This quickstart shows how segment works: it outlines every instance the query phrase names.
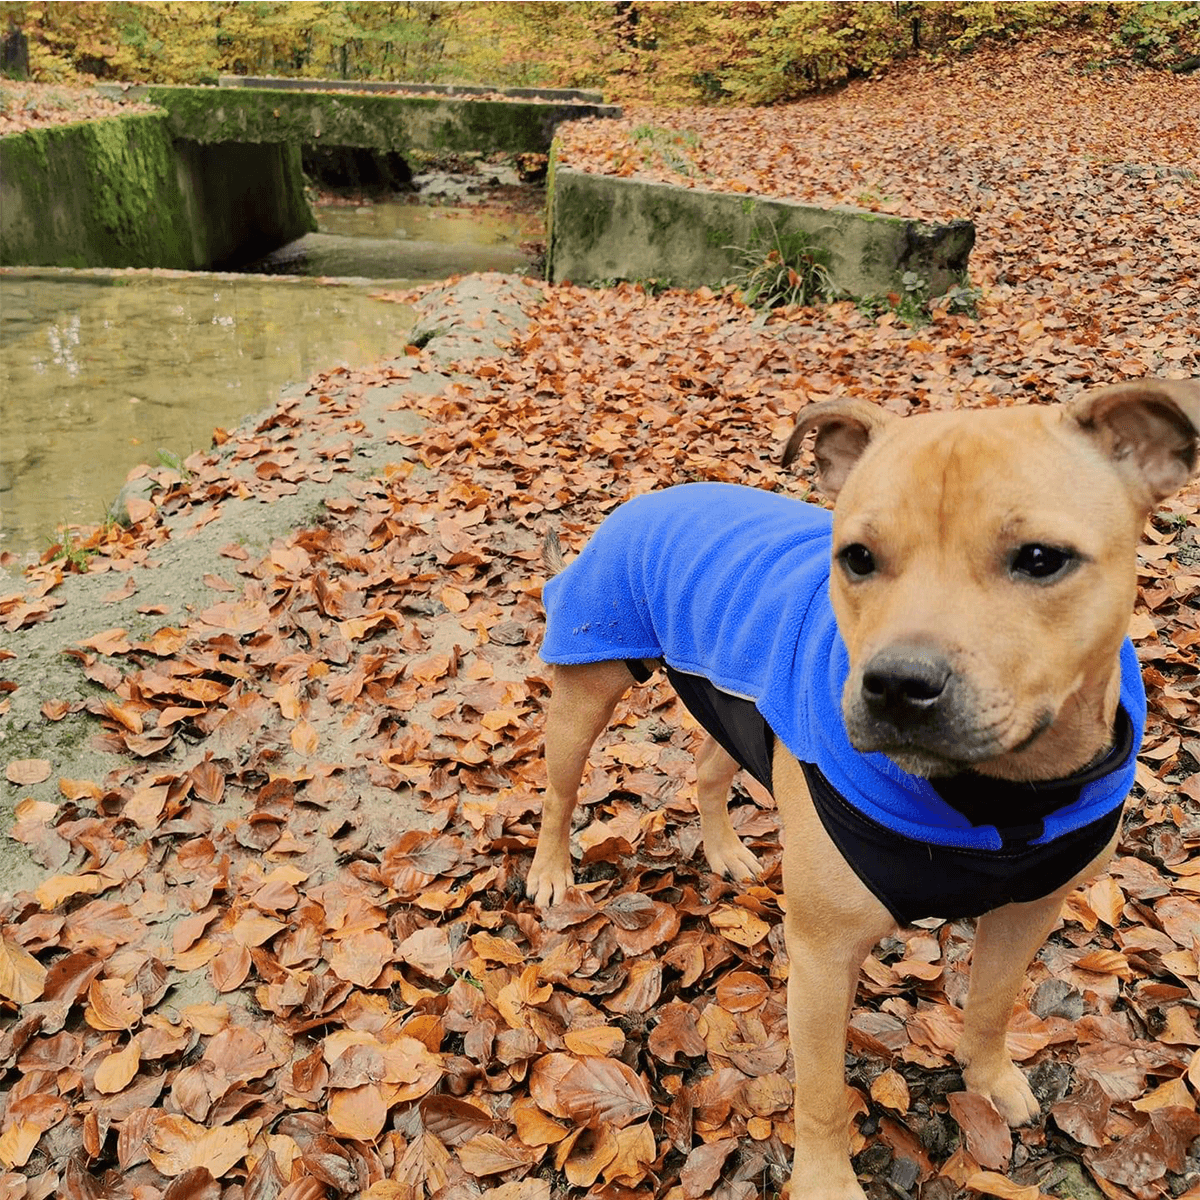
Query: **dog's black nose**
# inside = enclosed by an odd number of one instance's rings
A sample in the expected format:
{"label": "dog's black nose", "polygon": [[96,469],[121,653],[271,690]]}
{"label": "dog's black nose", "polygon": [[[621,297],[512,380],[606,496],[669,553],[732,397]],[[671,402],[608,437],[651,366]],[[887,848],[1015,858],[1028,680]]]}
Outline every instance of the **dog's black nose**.
{"label": "dog's black nose", "polygon": [[874,715],[902,721],[906,718],[926,714],[936,706],[945,693],[951,674],[950,664],[940,654],[916,647],[894,647],[878,652],[867,665],[862,675],[862,697],[869,711]]}

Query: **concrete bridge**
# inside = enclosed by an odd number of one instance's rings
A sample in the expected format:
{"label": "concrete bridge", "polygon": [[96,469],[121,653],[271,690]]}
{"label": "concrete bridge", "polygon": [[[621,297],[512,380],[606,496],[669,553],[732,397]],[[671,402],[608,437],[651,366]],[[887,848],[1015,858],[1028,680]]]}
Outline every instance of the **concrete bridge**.
{"label": "concrete bridge", "polygon": [[620,116],[620,108],[603,105],[595,93],[530,89],[491,90],[440,86],[276,79],[224,76],[218,89],[203,87],[146,86],[124,89],[120,94],[157,104],[166,111],[172,137],[204,144],[236,143],[344,146],[404,153],[548,153],[558,123],[590,116]]}
{"label": "concrete bridge", "polygon": [[[316,227],[304,194],[303,150],[344,148],[415,160],[461,153],[550,153],[556,127],[565,120],[621,115],[593,93],[523,89],[496,90],[430,85],[222,77],[220,87],[108,86],[108,94],[147,100],[159,112],[35,130],[0,138],[0,265],[153,266],[201,270],[234,265],[270,252]],[[965,220],[936,225],[845,207],[819,208],[782,199],[726,194],[639,179],[591,175],[556,164],[551,173],[547,224],[549,277],[553,282],[652,277],[681,286],[719,285],[737,273],[745,249],[769,234],[818,247],[826,259],[829,284],[841,296],[904,294],[915,280],[924,295],[937,295],[964,279],[975,230]]]}
{"label": "concrete bridge", "polygon": [[267,253],[316,228],[305,197],[301,158],[304,147],[343,147],[430,158],[445,153],[548,153],[558,122],[586,116],[618,115],[620,111],[585,94],[524,91],[508,99],[482,98],[483,89],[420,88],[420,95],[393,85],[280,80],[229,79],[240,87],[107,86],[100,91],[153,103],[161,111],[36,129],[0,138],[0,265],[111,267],[147,266],[197,270],[234,266]]}

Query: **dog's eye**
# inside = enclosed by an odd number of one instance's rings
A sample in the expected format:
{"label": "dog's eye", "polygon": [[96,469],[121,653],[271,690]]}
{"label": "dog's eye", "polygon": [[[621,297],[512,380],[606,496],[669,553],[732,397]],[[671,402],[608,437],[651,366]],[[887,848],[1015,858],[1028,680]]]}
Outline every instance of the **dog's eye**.
{"label": "dog's eye", "polygon": [[852,575],[858,577],[865,577],[875,572],[875,563],[872,553],[866,546],[860,543],[853,543],[840,550],[838,557],[844,568]]}
{"label": "dog's eye", "polygon": [[1019,548],[1013,558],[1010,569],[1015,573],[1034,579],[1050,579],[1067,569],[1075,560],[1075,556],[1071,551],[1040,544],[1026,544]]}

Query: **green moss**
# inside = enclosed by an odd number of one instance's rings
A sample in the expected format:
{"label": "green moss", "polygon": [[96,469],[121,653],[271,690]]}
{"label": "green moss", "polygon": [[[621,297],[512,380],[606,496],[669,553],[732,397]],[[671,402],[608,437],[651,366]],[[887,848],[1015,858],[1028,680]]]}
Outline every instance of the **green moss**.
{"label": "green moss", "polygon": [[[154,87],[147,89],[147,98],[167,110],[172,135],[205,144],[228,142],[340,145],[393,150],[403,153],[411,144],[407,121],[392,98],[338,93],[297,92],[275,89]],[[438,101],[419,101],[424,105],[438,105]]]}
{"label": "green moss", "polygon": [[546,262],[547,278],[551,278],[551,272],[555,254],[555,230],[554,209],[556,190],[556,176],[561,148],[561,139],[556,136],[552,140],[548,155],[546,183],[546,196],[544,220],[546,233]]}
{"label": "green moss", "polygon": [[673,231],[678,232],[681,227],[680,223],[684,216],[681,205],[675,202],[674,198],[666,196],[659,196],[645,206],[645,218],[650,228],[649,236],[653,240],[670,238]]}
{"label": "green moss", "polygon": [[559,214],[556,223],[556,235],[578,251],[589,253],[606,238],[611,219],[611,211],[598,197],[573,194],[568,197],[559,195]]}
{"label": "green moss", "polygon": [[13,264],[75,266],[127,266],[163,262],[173,265],[192,265],[179,261],[187,224],[182,219],[182,198],[172,168],[172,146],[162,113],[40,128],[0,139],[0,263]]}
{"label": "green moss", "polygon": [[[556,121],[555,106],[529,103],[471,101],[439,102],[440,108],[427,128],[439,146],[449,150],[518,153],[543,153],[551,142]],[[421,127],[414,123],[413,133]]]}
{"label": "green moss", "polygon": [[133,247],[151,222],[163,195],[171,192],[170,143],[161,136],[145,136],[144,129],[115,121],[97,121],[90,125],[89,168],[94,180],[92,200],[96,220],[123,245]]}
{"label": "green moss", "polygon": [[57,126],[0,138],[0,265],[206,268],[255,253],[264,253],[316,226],[304,196],[299,147],[231,144],[206,147],[173,139],[166,114],[154,113]]}
{"label": "green moss", "polygon": [[35,726],[2,730],[2,742],[6,758],[11,759],[37,758],[68,754],[80,747],[87,736],[96,732],[97,726],[84,717],[68,716],[56,725]]}

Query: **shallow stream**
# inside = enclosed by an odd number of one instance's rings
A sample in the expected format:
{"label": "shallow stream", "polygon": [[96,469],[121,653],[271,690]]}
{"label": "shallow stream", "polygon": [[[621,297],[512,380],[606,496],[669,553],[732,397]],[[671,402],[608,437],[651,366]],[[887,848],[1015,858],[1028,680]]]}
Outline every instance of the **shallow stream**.
{"label": "shallow stream", "polygon": [[134,465],[160,462],[159,451],[182,458],[211,444],[213,427],[231,428],[274,403],[281,389],[341,363],[354,369],[402,352],[414,315],[408,306],[371,298],[380,289],[476,271],[525,269],[531,259],[518,243],[541,236],[539,217],[490,209],[433,208],[393,201],[366,205],[322,205],[318,210],[319,232],[293,243],[254,268],[290,275],[356,277],[338,280],[154,271],[80,271],[16,268],[0,270],[0,550],[25,558],[52,543],[58,525],[99,523]]}
{"label": "shallow stream", "polygon": [[289,244],[247,269],[276,275],[399,277],[422,280],[446,278],[451,275],[487,271],[518,272],[529,267],[531,254],[520,247],[543,236],[541,215],[498,209],[429,206],[397,201],[363,205],[322,205],[317,208],[319,230]]}
{"label": "shallow stream", "polygon": [[184,458],[195,449],[209,447],[214,426],[230,427],[273,404],[283,386],[340,363],[354,368],[402,351],[413,311],[407,306],[371,299],[362,286],[329,286],[310,281],[200,274],[55,272],[55,276],[17,269],[0,273],[0,548],[21,555],[46,548],[59,524],[101,522],[131,468],[139,462],[159,463],[159,450]]}

